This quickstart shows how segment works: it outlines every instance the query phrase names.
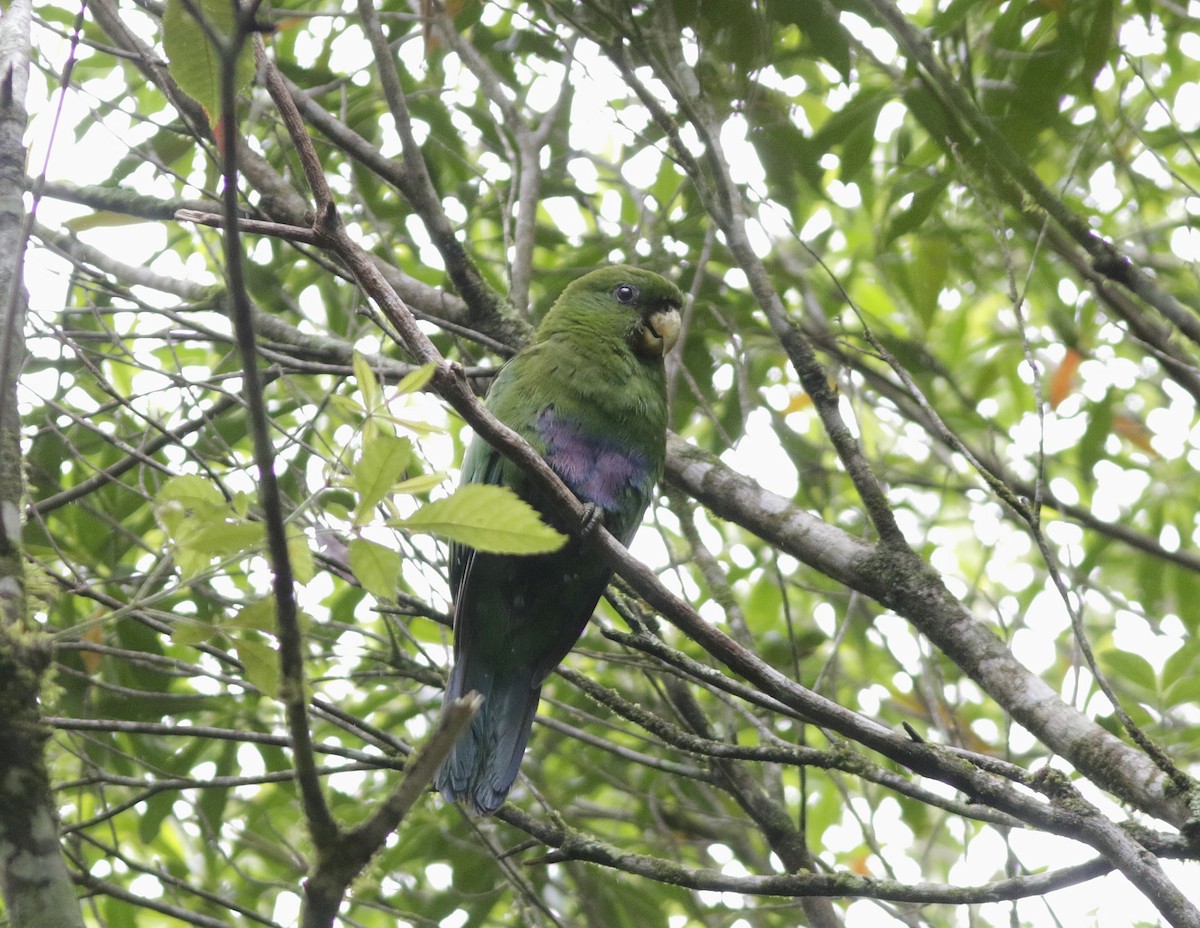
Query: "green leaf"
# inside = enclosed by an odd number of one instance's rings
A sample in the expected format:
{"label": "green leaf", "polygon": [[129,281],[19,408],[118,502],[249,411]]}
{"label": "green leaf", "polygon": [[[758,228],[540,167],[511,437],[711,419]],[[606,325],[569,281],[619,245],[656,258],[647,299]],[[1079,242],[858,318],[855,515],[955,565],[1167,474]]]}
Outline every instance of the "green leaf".
{"label": "green leaf", "polygon": [[399,553],[376,542],[361,538],[354,538],[349,544],[349,562],[351,570],[365,589],[377,598],[388,599],[394,598],[401,566],[401,559]]}
{"label": "green leaf", "polygon": [[368,411],[376,409],[380,401],[380,390],[376,375],[363,355],[356,351],[353,355],[353,368],[356,382],[361,395],[363,408]]}
{"label": "green leaf", "polygon": [[[186,6],[183,0],[167,0],[162,20],[164,50],[167,56],[170,73],[182,90],[203,106],[214,123],[221,114],[221,81],[224,68],[220,51],[213,43],[209,30],[214,31],[227,41],[233,36],[236,26],[234,7],[228,0],[191,0]],[[248,86],[254,75],[254,63],[250,41],[243,41],[236,61],[235,93]],[[188,6],[199,11],[208,29],[189,12]]]}
{"label": "green leaf", "polygon": [[1165,688],[1164,703],[1167,707],[1200,703],[1200,673],[1192,673],[1177,680]]}
{"label": "green leaf", "polygon": [[1084,482],[1090,484],[1093,480],[1093,470],[1096,464],[1106,456],[1105,446],[1107,439],[1113,430],[1113,394],[1111,390],[1098,402],[1088,406],[1088,424],[1078,446],[1078,462],[1080,476]]}
{"label": "green leaf", "polygon": [[392,488],[393,494],[418,494],[427,492],[441,485],[447,478],[447,472],[440,471],[429,474],[424,474],[409,478],[399,482]]}
{"label": "green leaf", "polygon": [[160,488],[155,497],[156,506],[175,501],[180,504],[187,510],[194,512],[205,511],[213,507],[226,508],[227,504],[224,497],[211,480],[197,475],[181,475],[170,479]]}
{"label": "green leaf", "polygon": [[1110,679],[1119,689],[1129,686],[1137,687],[1145,693],[1153,693],[1157,691],[1157,677],[1153,668],[1146,659],[1135,653],[1109,648],[1098,655],[1101,666]]}
{"label": "green leaf", "polygon": [[248,632],[234,641],[234,649],[245,670],[246,679],[261,692],[272,697],[277,696],[279,688],[280,674],[279,660],[276,648],[262,640],[256,632]]}
{"label": "green leaf", "polygon": [[260,522],[220,522],[213,524],[206,524],[179,541],[180,545],[198,553],[214,557],[227,557],[240,553],[260,549],[264,543],[265,533],[265,525]]}
{"label": "green leaf", "polygon": [[369,519],[372,511],[388,494],[412,459],[412,445],[408,440],[383,433],[377,433],[364,443],[363,450],[359,460],[352,469],[353,486],[358,490],[359,500],[356,512],[356,523],[361,524]]}
{"label": "green leaf", "polygon": [[1188,640],[1165,661],[1162,674],[1162,682],[1164,687],[1169,688],[1182,678],[1200,675],[1195,672],[1200,668],[1200,640],[1194,639]]}
{"label": "green leaf", "polygon": [[252,602],[241,608],[234,617],[224,624],[241,629],[252,629],[262,631],[272,631],[276,626],[276,609],[274,596],[269,595]]}
{"label": "green leaf", "polygon": [[1200,628],[1200,578],[1192,571],[1177,565],[1172,565],[1168,575],[1176,610],[1190,633],[1195,635]]}
{"label": "green leaf", "polygon": [[908,206],[892,217],[884,237],[884,245],[889,244],[902,235],[912,231],[921,225],[933,210],[936,205],[942,201],[949,179],[949,175],[941,175],[930,181],[914,192],[912,199]]}
{"label": "green leaf", "polygon": [[316,574],[315,562],[308,537],[302,532],[296,531],[288,533],[287,542],[287,548],[292,571],[295,580],[302,584],[310,582]]}
{"label": "green leaf", "polygon": [[154,842],[164,822],[171,813],[171,793],[160,793],[147,799],[138,817],[138,835],[143,843],[150,844]]}
{"label": "green leaf", "polygon": [[74,232],[81,232],[99,228],[117,227],[138,224],[143,224],[147,222],[146,218],[104,210],[98,210],[91,213],[70,219],[63,223],[64,227]]}
{"label": "green leaf", "polygon": [[418,392],[424,388],[432,378],[436,368],[436,363],[430,362],[412,371],[403,378],[396,387],[396,392],[401,395]]}
{"label": "green leaf", "polygon": [[1094,5],[1094,11],[1087,32],[1084,44],[1084,72],[1082,76],[1085,90],[1090,91],[1099,73],[1107,62],[1112,45],[1115,32],[1115,0],[1099,0]]}
{"label": "green leaf", "polygon": [[949,263],[949,244],[943,236],[925,234],[920,237],[916,250],[916,259],[912,267],[914,277],[911,289],[914,307],[918,317],[926,329],[932,325],[937,313],[938,305],[937,300],[947,278]]}
{"label": "green leaf", "polygon": [[483,484],[469,484],[459,488],[449,497],[426,504],[410,517],[391,524],[404,529],[434,533],[479,550],[496,553],[525,554],[547,553],[558,550],[567,540],[566,536],[545,524],[535,510],[508,488]]}
{"label": "green leaf", "polygon": [[182,646],[193,646],[210,641],[217,633],[216,627],[208,623],[188,619],[186,620],[177,620],[172,630],[171,639],[174,644]]}

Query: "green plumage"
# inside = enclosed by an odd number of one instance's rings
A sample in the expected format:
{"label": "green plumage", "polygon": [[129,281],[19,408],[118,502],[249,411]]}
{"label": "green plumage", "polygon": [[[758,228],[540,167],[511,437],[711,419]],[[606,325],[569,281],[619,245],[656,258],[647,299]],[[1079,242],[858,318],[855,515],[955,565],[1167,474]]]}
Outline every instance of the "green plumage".
{"label": "green plumage", "polygon": [[[636,531],[663,470],[667,419],[663,357],[677,338],[682,295],[675,286],[657,274],[623,265],[589,273],[569,285],[544,318],[531,344],[501,369],[485,402],[492,413],[531,444],[581,500],[594,505],[605,527],[626,544]],[[477,813],[490,814],[501,805],[516,775],[537,707],[541,685],[578,639],[611,574],[599,559],[573,539],[556,553],[532,556],[494,555],[454,545],[451,550],[450,581],[455,603],[455,663],[446,692],[447,702],[475,690],[485,698],[481,711],[439,771],[435,784],[448,800],[465,800]],[[507,485],[544,513],[546,508],[519,468],[476,437],[465,454],[461,481]]]}

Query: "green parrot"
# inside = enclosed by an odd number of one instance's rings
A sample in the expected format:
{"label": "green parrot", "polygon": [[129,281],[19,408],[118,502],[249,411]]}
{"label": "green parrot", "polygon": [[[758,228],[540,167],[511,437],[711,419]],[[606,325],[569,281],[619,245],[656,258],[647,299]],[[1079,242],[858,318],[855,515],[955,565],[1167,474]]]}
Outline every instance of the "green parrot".
{"label": "green parrot", "polygon": [[[586,274],[569,285],[547,313],[530,344],[500,370],[485,400],[490,412],[530,443],[564,482],[614,536],[628,545],[637,529],[664,468],[667,413],[663,357],[678,340],[682,294],[674,284],[655,273],[627,266],[613,266]],[[458,545],[451,546],[449,576],[454,602],[454,663],[445,694],[446,705],[474,690],[484,698],[482,708],[438,771],[434,785],[448,801],[463,801],[477,814],[490,815],[501,806],[515,779],[533,723],[542,684],[579,638],[612,573],[603,561],[574,538],[556,553],[526,556],[489,554]],[[544,514],[547,508],[520,469],[477,436],[465,452],[460,482],[506,485]]]}

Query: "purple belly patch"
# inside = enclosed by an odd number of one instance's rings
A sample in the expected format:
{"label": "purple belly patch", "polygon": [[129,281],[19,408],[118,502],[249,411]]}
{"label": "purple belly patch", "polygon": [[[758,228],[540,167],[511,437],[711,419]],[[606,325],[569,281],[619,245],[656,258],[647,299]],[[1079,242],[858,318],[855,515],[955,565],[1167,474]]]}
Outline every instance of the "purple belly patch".
{"label": "purple belly patch", "polygon": [[552,406],[546,408],[538,418],[536,428],[546,442],[545,460],[580,499],[610,511],[617,509],[623,496],[631,490],[641,490],[648,475],[648,463],[645,456],[635,451],[619,448],[610,438],[587,433],[577,421],[559,417]]}

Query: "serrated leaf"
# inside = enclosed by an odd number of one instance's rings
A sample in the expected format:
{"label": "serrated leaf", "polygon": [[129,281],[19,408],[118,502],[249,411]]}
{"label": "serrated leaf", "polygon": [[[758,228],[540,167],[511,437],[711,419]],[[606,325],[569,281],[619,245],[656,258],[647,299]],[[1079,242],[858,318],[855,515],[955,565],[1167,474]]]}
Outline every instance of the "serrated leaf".
{"label": "serrated leaf", "polygon": [[354,417],[362,416],[364,409],[358,397],[336,394],[328,398],[333,407]]}
{"label": "serrated leaf", "polygon": [[352,469],[353,485],[360,495],[355,519],[360,523],[369,517],[375,506],[384,499],[398,480],[411,459],[412,447],[408,440],[383,433],[377,433],[364,443],[362,454]]}
{"label": "serrated leaf", "polygon": [[532,554],[556,551],[567,541],[566,536],[545,524],[537,512],[508,488],[483,484],[468,484],[459,488],[449,497],[426,504],[408,518],[392,524],[406,529],[434,533],[481,551],[512,554]]}
{"label": "serrated leaf", "polygon": [[349,543],[349,562],[351,570],[365,589],[377,598],[392,599],[395,595],[401,564],[400,555],[395,551],[367,539],[355,538]]}
{"label": "serrated leaf", "polygon": [[186,546],[176,546],[172,553],[174,559],[184,580],[192,579],[207,569],[211,561],[211,557]]}
{"label": "serrated leaf", "polygon": [[[163,47],[168,60],[170,73],[182,90],[202,105],[214,124],[220,113],[221,82],[223,70],[222,57],[204,26],[193,16],[188,7],[199,11],[210,28],[227,39],[233,35],[236,25],[234,6],[226,0],[191,0],[186,6],[183,0],[167,0],[163,16]],[[250,42],[243,42],[237,60],[235,78],[235,92],[248,86],[254,75],[254,64]]]}

